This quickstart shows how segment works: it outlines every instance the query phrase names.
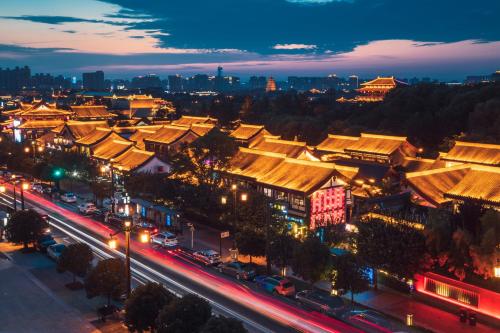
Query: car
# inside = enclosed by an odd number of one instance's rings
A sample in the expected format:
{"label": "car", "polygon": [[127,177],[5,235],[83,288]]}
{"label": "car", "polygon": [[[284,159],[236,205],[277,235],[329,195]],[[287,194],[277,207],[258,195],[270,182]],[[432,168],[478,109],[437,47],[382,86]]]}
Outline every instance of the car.
{"label": "car", "polygon": [[67,203],[73,203],[77,202],[77,198],[75,194],[71,192],[67,192],[63,194],[60,197],[61,200]]}
{"label": "car", "polygon": [[126,217],[126,216],[118,214],[114,214],[110,212],[105,213],[104,222],[116,228],[123,228]]}
{"label": "car", "polygon": [[295,287],[293,283],[289,280],[285,278],[280,276],[275,275],[273,276],[257,276],[255,279],[256,284],[260,287],[269,292],[277,294],[288,297],[295,295]]}
{"label": "car", "polygon": [[91,214],[98,210],[96,206],[92,203],[90,202],[86,202],[88,203],[83,203],[77,206],[81,214]]}
{"label": "car", "polygon": [[217,265],[221,263],[221,259],[220,254],[216,251],[209,249],[207,250],[202,250],[194,252],[193,255],[194,259],[203,263],[208,266],[209,265]]}
{"label": "car", "polygon": [[254,279],[256,274],[252,266],[238,261],[232,261],[234,262],[221,263],[218,267],[219,272],[232,276],[239,280],[243,279],[244,280],[250,281]]}
{"label": "car", "polygon": [[133,226],[131,232],[134,234],[140,235],[144,233],[146,233],[150,235],[156,234],[158,233],[158,229],[154,224],[147,222],[139,222]]}
{"label": "car", "polygon": [[43,186],[39,183],[33,183],[31,186],[31,190],[35,192],[42,193],[43,193]]}
{"label": "car", "polygon": [[338,296],[331,295],[327,292],[318,290],[304,290],[297,293],[295,297],[298,302],[302,305],[315,311],[328,315],[333,316],[337,316],[344,308],[344,302],[342,298]]}
{"label": "car", "polygon": [[178,241],[177,237],[173,234],[168,232],[161,232],[163,233],[152,234],[150,240],[151,244],[155,244],[159,245],[163,247],[170,247],[170,248],[178,246]]}
{"label": "car", "polygon": [[37,240],[35,243],[35,248],[41,252],[46,252],[48,246],[56,244],[56,242],[52,236],[51,234],[46,234],[37,239]]}
{"label": "car", "polygon": [[367,331],[388,332],[392,332],[393,326],[389,320],[382,314],[372,310],[354,310],[347,313],[346,318],[348,322],[359,328]]}
{"label": "car", "polygon": [[66,245],[61,243],[57,243],[47,247],[47,254],[49,257],[57,262],[58,261],[61,254],[66,248]]}
{"label": "car", "polygon": [[51,194],[56,192],[58,191],[54,188],[50,186],[43,186],[43,193],[46,194]]}

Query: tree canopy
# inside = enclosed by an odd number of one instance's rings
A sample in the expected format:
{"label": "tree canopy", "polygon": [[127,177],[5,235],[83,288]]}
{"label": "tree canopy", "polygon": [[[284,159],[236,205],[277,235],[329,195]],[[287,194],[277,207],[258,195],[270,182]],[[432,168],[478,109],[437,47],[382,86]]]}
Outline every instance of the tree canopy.
{"label": "tree canopy", "polygon": [[211,306],[207,301],[193,294],[188,294],[181,298],[177,298],[164,307],[159,314],[156,322],[158,333],[197,333],[207,322],[211,316]]}
{"label": "tree canopy", "polygon": [[136,287],[132,292],[125,304],[125,324],[131,333],[136,331],[140,332],[148,330],[152,331],[156,331],[156,319],[161,310],[168,304],[174,300],[175,296],[171,293],[162,285],[157,283],[150,282],[146,284]]}
{"label": "tree canopy", "polygon": [[122,260],[114,258],[101,260],[97,265],[97,266],[90,271],[85,280],[85,288],[87,293],[87,297],[91,298],[97,296],[103,296],[107,298],[107,305],[109,306],[112,298],[118,298],[126,291],[126,281],[125,266]]}
{"label": "tree canopy", "polygon": [[248,330],[243,326],[242,322],[237,320],[233,318],[229,318],[221,316],[212,316],[208,321],[201,331],[201,333],[248,333]]}
{"label": "tree canopy", "polygon": [[22,243],[25,249],[27,249],[30,243],[34,242],[42,236],[44,229],[47,225],[38,212],[31,210],[17,211],[12,215],[7,225],[6,230],[7,237],[11,243]]}
{"label": "tree canopy", "polygon": [[318,281],[327,273],[327,269],[330,258],[330,253],[328,248],[319,238],[312,234],[311,234],[302,242],[298,242],[295,247],[293,252],[293,256],[291,264],[294,273],[301,277],[305,280],[314,283]]}
{"label": "tree canopy", "polygon": [[82,277],[86,274],[90,267],[93,258],[93,254],[91,248],[87,244],[83,243],[74,243],[76,244],[71,244],[66,247],[61,254],[57,263],[57,267],[60,272],[68,271],[72,273],[73,277],[73,284],[76,280],[76,276]]}

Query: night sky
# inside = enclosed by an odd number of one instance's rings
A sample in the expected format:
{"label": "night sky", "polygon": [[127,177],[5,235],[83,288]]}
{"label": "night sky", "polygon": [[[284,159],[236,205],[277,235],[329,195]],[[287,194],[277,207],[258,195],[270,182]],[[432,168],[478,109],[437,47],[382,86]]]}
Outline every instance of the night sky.
{"label": "night sky", "polygon": [[429,77],[447,80],[462,79],[469,74],[489,74],[500,68],[500,1],[495,0],[274,0],[61,0],[3,0],[0,5],[0,67],[29,65],[33,72],[48,72],[56,74],[77,75],[84,71],[103,69],[108,77],[130,77],[138,74],[155,73],[161,75],[176,73],[187,75],[198,72],[215,73],[217,65],[224,65],[225,73],[246,77],[250,75],[272,75],[283,78],[289,75],[343,75],[357,74],[363,77],[382,75],[395,75],[399,77]]}

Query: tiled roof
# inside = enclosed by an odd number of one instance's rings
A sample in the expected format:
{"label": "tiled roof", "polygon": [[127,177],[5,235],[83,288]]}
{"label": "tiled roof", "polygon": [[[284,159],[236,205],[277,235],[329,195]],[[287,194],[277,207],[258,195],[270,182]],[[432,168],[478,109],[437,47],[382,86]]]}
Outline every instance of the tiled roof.
{"label": "tiled roof", "polygon": [[363,87],[368,86],[385,86],[394,87],[398,85],[407,85],[407,83],[398,80],[393,77],[377,77],[376,79],[366,82],[359,84]]}
{"label": "tiled roof", "polygon": [[319,144],[316,148],[322,151],[336,153],[344,153],[344,149],[348,148],[354,143],[359,140],[359,137],[348,136],[336,135],[328,134],[328,137]]}
{"label": "tiled roof", "polygon": [[23,106],[19,109],[4,112],[3,115],[13,115],[21,117],[52,117],[56,116],[63,117],[71,115],[71,112],[64,110],[56,109],[54,105],[43,102],[38,102],[34,104],[27,106]]}
{"label": "tiled roof", "polygon": [[157,131],[151,136],[143,140],[145,141],[166,144],[171,144],[175,142],[187,134],[190,130],[188,127],[167,125],[161,128]]}
{"label": "tiled roof", "polygon": [[74,116],[76,118],[112,118],[116,116],[108,112],[106,106],[100,105],[94,105],[92,106],[71,106],[71,110],[75,113]]}
{"label": "tiled roof", "polygon": [[265,139],[259,142],[254,145],[250,145],[250,148],[264,151],[277,153],[284,154],[288,157],[294,158],[298,158],[302,154],[309,150],[305,142],[300,142],[269,138],[265,138]]}
{"label": "tiled roof", "polygon": [[182,116],[182,117],[176,120],[172,121],[172,124],[177,125],[185,125],[189,126],[193,124],[206,123],[216,123],[217,121],[216,119],[208,117],[209,116],[204,117],[190,116]]}
{"label": "tiled roof", "polygon": [[35,129],[39,128],[41,129],[45,128],[49,129],[51,128],[55,128],[65,123],[64,122],[63,120],[28,120],[20,125],[20,126],[17,127],[20,129]]}
{"label": "tiled roof", "polygon": [[359,169],[350,167],[338,166],[332,163],[327,163],[286,158],[283,162],[264,176],[257,179],[258,182],[266,185],[309,194],[317,190],[333,177],[337,177],[346,182],[351,181],[356,175]]}
{"label": "tiled roof", "polygon": [[500,166],[500,145],[490,144],[486,144],[466,142],[457,141],[454,146],[447,154],[443,154],[442,157],[443,160],[460,162],[469,163],[481,164],[495,166]]}
{"label": "tiled roof", "polygon": [[240,124],[235,130],[230,133],[230,136],[236,139],[243,140],[248,140],[252,138],[263,131],[266,132],[263,134],[268,134],[270,133],[265,130],[264,126],[260,125]]}
{"label": "tiled roof", "polygon": [[435,205],[439,205],[449,200],[444,197],[444,193],[446,193],[460,182],[470,169],[470,166],[466,165],[460,165],[453,167],[443,168],[425,171],[409,173],[406,174],[406,180],[417,193]]}
{"label": "tiled roof", "polygon": [[124,152],[128,149],[133,146],[133,142],[132,142],[121,137],[113,132],[103,140],[93,145],[91,149],[92,153],[92,157],[99,159],[108,161],[113,158]]}
{"label": "tiled roof", "polygon": [[405,157],[401,164],[401,166],[404,170],[406,172],[415,172],[428,170],[446,166],[443,164],[445,163],[439,163],[439,161],[432,159],[428,159],[412,157]]}
{"label": "tiled roof", "polygon": [[494,167],[477,166],[473,165],[471,168],[459,183],[444,194],[444,198],[467,199],[474,199],[498,206],[500,206],[500,168]]}
{"label": "tiled roof", "polygon": [[93,131],[98,127],[103,128],[108,128],[108,125],[106,121],[66,121],[65,126],[75,139],[77,140],[87,135]]}
{"label": "tiled roof", "polygon": [[160,125],[157,129],[149,128],[149,125],[148,128],[143,129],[139,127],[137,129],[128,139],[134,142],[135,142],[136,146],[141,149],[145,149],[144,140],[145,139],[150,137],[155,134],[157,130],[158,130],[162,127]]}
{"label": "tiled roof", "polygon": [[406,137],[402,137],[381,135],[370,134],[362,133],[358,141],[355,142],[344,150],[348,151],[353,151],[369,153],[383,155],[390,155],[402,146],[406,142]]}
{"label": "tiled roof", "polygon": [[89,146],[97,143],[113,133],[111,129],[107,128],[96,127],[94,130],[85,136],[75,141],[75,143],[82,145]]}
{"label": "tiled roof", "polygon": [[235,156],[231,159],[229,173],[253,179],[255,180],[265,175],[281,163],[287,157],[283,154],[271,153],[252,149],[240,147]]}
{"label": "tiled roof", "polygon": [[130,171],[136,168],[141,166],[155,156],[154,152],[150,152],[133,147],[121,154],[113,158],[113,167],[120,170],[126,171]]}
{"label": "tiled roof", "polygon": [[200,124],[192,124],[191,126],[191,130],[195,133],[200,136],[204,136],[205,135],[209,132],[215,128],[215,125],[211,123],[204,123]]}

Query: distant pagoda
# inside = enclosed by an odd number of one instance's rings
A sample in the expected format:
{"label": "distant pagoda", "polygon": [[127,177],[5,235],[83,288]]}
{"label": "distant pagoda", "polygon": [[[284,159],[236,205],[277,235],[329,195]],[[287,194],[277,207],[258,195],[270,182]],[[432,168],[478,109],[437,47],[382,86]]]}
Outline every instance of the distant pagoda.
{"label": "distant pagoda", "polygon": [[269,77],[268,81],[267,82],[266,88],[266,92],[273,92],[277,90],[276,85],[276,83],[273,77]]}

